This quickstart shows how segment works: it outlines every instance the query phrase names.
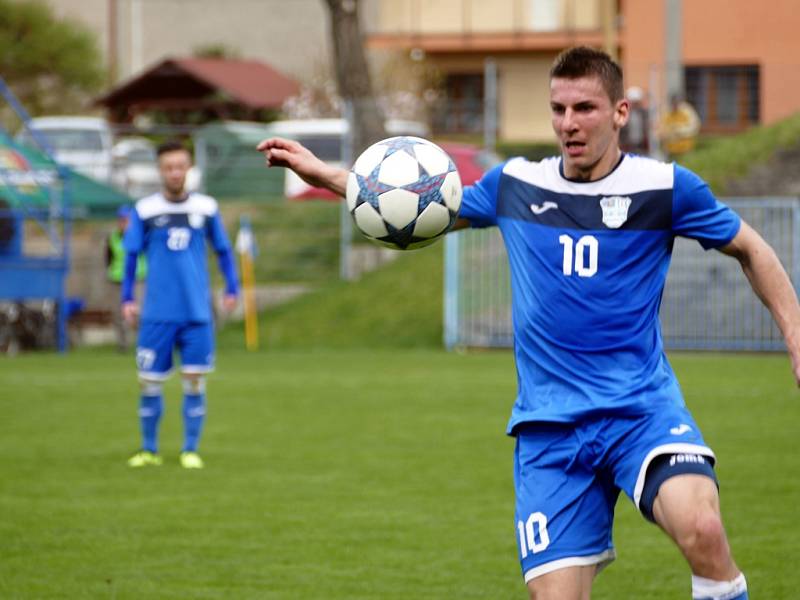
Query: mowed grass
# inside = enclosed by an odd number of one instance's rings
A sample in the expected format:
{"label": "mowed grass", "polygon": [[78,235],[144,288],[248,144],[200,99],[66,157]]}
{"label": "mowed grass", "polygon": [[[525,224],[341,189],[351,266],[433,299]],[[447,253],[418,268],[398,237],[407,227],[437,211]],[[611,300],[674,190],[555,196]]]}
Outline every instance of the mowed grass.
{"label": "mowed grass", "polygon": [[[512,477],[513,441],[502,435],[516,388],[510,352],[451,354],[433,350],[341,350],[250,353],[224,350],[209,384],[210,411],[202,449],[208,468],[198,472],[181,471],[175,459],[181,443],[180,388],[175,378],[168,383],[161,439],[166,462],[162,468],[130,471],[123,462],[138,443],[137,396],[132,357],[84,350],[64,356],[28,355],[0,361],[0,598],[328,598],[525,598],[517,563]],[[798,536],[797,424],[800,420],[800,394],[794,387],[783,356],[685,354],[672,358],[692,410],[718,455],[723,507],[733,548],[747,574],[753,598],[796,598],[796,547]],[[620,501],[615,532],[619,560],[597,578],[594,599],[689,598],[689,574],[678,553],[656,528],[641,520],[624,496]]]}

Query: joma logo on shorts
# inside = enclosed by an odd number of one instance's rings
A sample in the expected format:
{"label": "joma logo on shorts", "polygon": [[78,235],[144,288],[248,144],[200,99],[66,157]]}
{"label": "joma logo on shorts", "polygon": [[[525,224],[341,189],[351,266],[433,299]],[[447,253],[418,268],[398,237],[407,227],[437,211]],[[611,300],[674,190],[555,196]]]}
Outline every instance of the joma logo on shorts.
{"label": "joma logo on shorts", "polygon": [[695,463],[704,464],[705,460],[703,456],[695,454],[675,454],[670,459],[670,466],[675,466],[676,464],[687,463]]}

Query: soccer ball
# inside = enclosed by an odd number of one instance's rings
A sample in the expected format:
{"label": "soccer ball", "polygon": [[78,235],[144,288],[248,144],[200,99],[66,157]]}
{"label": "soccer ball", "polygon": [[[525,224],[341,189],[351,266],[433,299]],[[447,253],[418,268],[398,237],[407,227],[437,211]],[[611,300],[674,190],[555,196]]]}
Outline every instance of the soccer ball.
{"label": "soccer ball", "polygon": [[346,192],[347,206],[357,228],[369,239],[379,244],[401,250],[414,249],[431,244],[454,225],[461,204],[462,192],[461,180],[453,162],[443,150],[431,142],[418,137],[400,136],[382,140],[369,147],[357,158],[348,177]]}

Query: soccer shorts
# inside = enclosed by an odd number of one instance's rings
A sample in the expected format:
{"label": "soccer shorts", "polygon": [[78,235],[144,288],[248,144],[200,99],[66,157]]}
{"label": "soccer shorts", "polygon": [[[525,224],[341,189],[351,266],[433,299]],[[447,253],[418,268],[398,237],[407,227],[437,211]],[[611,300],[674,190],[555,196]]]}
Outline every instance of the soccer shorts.
{"label": "soccer shorts", "polygon": [[638,509],[648,465],[655,457],[664,454],[693,454],[715,458],[685,406],[664,406],[652,414],[632,417],[600,417],[577,423],[527,423],[517,427],[515,456],[516,520],[519,554],[525,581],[564,567],[594,565],[601,569],[615,558],[612,540],[613,513],[619,491],[623,490],[634,502]]}
{"label": "soccer shorts", "polygon": [[181,369],[184,373],[204,373],[213,370],[214,350],[214,339],[213,322],[163,322],[145,321],[140,324],[136,361],[140,377],[157,380],[162,380],[168,377],[173,367],[173,352],[176,347],[180,351]]}

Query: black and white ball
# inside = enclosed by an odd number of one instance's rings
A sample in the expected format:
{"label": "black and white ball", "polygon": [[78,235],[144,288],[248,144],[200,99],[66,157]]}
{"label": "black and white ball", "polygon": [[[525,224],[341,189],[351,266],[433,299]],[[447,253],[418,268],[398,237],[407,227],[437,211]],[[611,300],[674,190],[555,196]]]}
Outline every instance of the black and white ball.
{"label": "black and white ball", "polygon": [[396,249],[415,249],[432,243],[454,226],[461,203],[462,189],[460,177],[452,160],[440,147],[427,140],[418,137],[400,136],[380,141],[366,149],[356,160],[348,177],[346,199],[348,208],[357,228],[372,241]]}

